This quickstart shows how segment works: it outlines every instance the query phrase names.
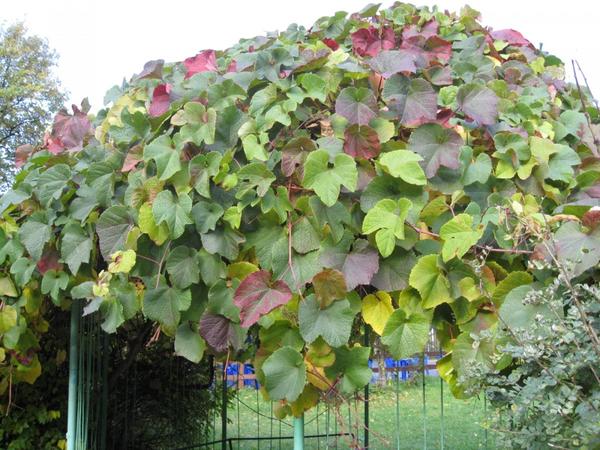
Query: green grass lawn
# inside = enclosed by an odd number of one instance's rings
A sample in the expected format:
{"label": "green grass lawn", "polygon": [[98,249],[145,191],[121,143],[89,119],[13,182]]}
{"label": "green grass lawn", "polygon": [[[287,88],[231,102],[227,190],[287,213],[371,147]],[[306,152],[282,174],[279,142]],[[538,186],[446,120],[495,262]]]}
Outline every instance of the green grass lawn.
{"label": "green grass lawn", "polygon": [[[393,382],[384,388],[371,386],[370,405],[370,449],[441,449],[443,436],[443,448],[452,450],[495,449],[493,436],[491,432],[486,435],[483,425],[486,416],[483,400],[476,399],[464,400],[455,400],[445,386],[443,392],[443,421],[441,413],[441,391],[439,378],[426,376],[424,396],[421,382]],[[293,436],[292,418],[281,421],[273,418],[272,404],[263,400],[261,394],[249,387],[241,390],[228,409],[228,437],[259,437],[263,438]],[[320,438],[306,438],[304,447],[311,450],[344,449],[351,447],[347,438],[330,436],[342,432],[351,432],[358,436],[362,442],[364,434],[363,418],[364,411],[362,402],[358,401],[343,406],[337,413],[338,421],[334,409],[320,406],[307,413],[305,419],[305,436],[320,434],[327,435]],[[233,441],[232,449],[292,449],[292,440],[253,440]],[[216,418],[214,436],[219,440],[221,433],[220,418]],[[422,405],[425,398],[425,409]]]}

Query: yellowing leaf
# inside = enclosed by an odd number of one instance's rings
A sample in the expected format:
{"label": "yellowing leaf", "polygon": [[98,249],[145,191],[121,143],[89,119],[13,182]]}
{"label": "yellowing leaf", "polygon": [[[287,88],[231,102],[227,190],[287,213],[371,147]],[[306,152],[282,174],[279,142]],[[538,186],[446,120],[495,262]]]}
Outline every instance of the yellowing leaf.
{"label": "yellowing leaf", "polygon": [[108,271],[111,273],[129,273],[134,266],[136,262],[136,255],[135,251],[130,249],[131,250],[119,251],[112,254],[111,257],[112,262],[108,265]]}
{"label": "yellowing leaf", "polygon": [[374,294],[370,294],[365,297],[362,302],[362,312],[363,318],[367,324],[369,324],[378,335],[382,335],[385,326],[394,309],[392,305],[392,300],[389,294],[383,291],[379,291]]}

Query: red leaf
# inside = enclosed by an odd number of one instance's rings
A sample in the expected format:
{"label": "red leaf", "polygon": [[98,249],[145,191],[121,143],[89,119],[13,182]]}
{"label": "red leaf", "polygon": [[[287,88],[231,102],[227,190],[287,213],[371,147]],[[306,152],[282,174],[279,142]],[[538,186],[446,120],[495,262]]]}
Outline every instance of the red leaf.
{"label": "red leaf", "polygon": [[416,24],[412,24],[404,28],[402,32],[402,39],[403,41],[419,36],[423,37],[426,39],[438,35],[438,25],[437,21],[433,20],[428,22],[419,30]]}
{"label": "red leaf", "polygon": [[44,251],[41,259],[36,264],[38,270],[42,275],[50,270],[61,271],[63,267],[59,261],[60,257],[56,251],[52,249]]}
{"label": "red leaf", "polygon": [[344,152],[356,158],[361,158],[368,159],[376,157],[380,152],[380,142],[376,131],[368,126],[352,125],[346,129],[344,137]]}
{"label": "red leaf", "polygon": [[15,167],[19,168],[24,165],[29,157],[34,151],[34,147],[29,144],[25,144],[16,148],[15,153]]}
{"label": "red leaf", "polygon": [[121,169],[121,172],[128,172],[134,169],[138,163],[143,160],[142,153],[142,148],[140,145],[136,145],[128,151]]}
{"label": "red leaf", "polygon": [[93,128],[86,114],[78,109],[76,105],[72,105],[73,115],[69,114],[66,110],[61,110],[55,116],[51,134],[45,137],[45,145],[51,153],[58,154],[64,150],[77,151],[82,149],[84,139],[92,133]]}
{"label": "red leaf", "polygon": [[326,45],[330,48],[330,49],[334,51],[338,49],[339,48],[339,44],[333,39],[329,38],[325,38],[321,41]]}
{"label": "red leaf", "polygon": [[508,42],[510,45],[521,46],[530,46],[531,42],[524,38],[524,36],[519,32],[515,30],[511,29],[505,29],[501,30],[493,31],[491,33],[492,38],[496,40],[500,40]]}
{"label": "red leaf", "polygon": [[232,60],[227,68],[226,72],[228,73],[233,72],[237,72],[237,62],[234,60]]}
{"label": "red leaf", "polygon": [[593,207],[585,213],[582,217],[582,223],[587,227],[593,230],[597,227],[600,222],[600,209],[597,207]]}
{"label": "red leaf", "polygon": [[216,54],[214,50],[205,50],[192,57],[188,58],[184,60],[184,64],[187,70],[185,77],[186,79],[189,78],[195,74],[208,71],[217,71],[216,58]]}
{"label": "red leaf", "polygon": [[289,302],[293,295],[285,282],[281,280],[271,281],[271,275],[269,271],[262,270],[251,274],[244,279],[237,289],[234,295],[234,303],[240,310],[241,326],[247,328],[256,323],[261,317],[276,308]]}
{"label": "red leaf", "polygon": [[390,28],[383,28],[381,35],[379,29],[372,26],[368,28],[363,28],[351,34],[354,52],[361,56],[369,56],[374,57],[382,50],[387,50],[395,48],[395,36],[394,31]]}
{"label": "red leaf", "polygon": [[169,109],[170,105],[170,90],[171,88],[169,84],[158,84],[154,89],[152,99],[149,110],[149,115],[152,117],[157,117],[162,115]]}

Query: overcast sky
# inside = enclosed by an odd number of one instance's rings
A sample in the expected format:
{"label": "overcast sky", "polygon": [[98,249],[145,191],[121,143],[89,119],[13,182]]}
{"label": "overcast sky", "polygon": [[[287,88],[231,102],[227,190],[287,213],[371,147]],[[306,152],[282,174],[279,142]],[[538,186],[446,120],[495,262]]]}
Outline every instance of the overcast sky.
{"label": "overcast sky", "polygon": [[[110,87],[140,70],[145,62],[152,59],[163,59],[167,61],[180,61],[202,49],[224,49],[237,42],[240,38],[251,37],[275,30],[282,30],[292,23],[309,26],[318,18],[342,10],[354,13],[367,4],[369,0],[236,0],[197,1],[71,0],[3,0],[0,9],[0,20],[7,22],[24,19],[31,32],[47,38],[50,44],[60,55],[58,74],[64,86],[70,93],[70,102],[79,103],[83,97],[88,97],[94,110],[101,108],[104,94]],[[482,13],[482,23],[495,29],[512,28],[518,30],[537,46],[542,42],[544,50],[550,51],[570,65],[571,58],[578,59],[597,98],[600,90],[600,41],[596,35],[600,22],[600,4],[591,0],[547,1],[535,0],[471,0],[469,4]],[[441,8],[458,11],[467,2],[463,0],[414,1],[415,5],[436,4]],[[392,2],[385,0],[383,7],[389,6]]]}

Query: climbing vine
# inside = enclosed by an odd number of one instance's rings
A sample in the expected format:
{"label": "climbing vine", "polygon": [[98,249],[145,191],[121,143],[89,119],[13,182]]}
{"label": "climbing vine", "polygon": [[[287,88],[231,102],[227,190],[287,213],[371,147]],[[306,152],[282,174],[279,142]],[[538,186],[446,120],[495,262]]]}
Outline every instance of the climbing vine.
{"label": "climbing vine", "polygon": [[[48,310],[85,302],[84,314],[100,314],[104,331],[112,333],[136,315],[156,323],[156,331],[174,338],[174,352],[196,363],[210,353],[223,361],[252,358],[265,395],[280,402],[280,414],[298,414],[323,398],[338,398],[356,392],[370,380],[370,348],[363,345],[362,325],[369,325],[396,359],[422,352],[433,326],[446,356],[437,365],[456,396],[467,395],[465,369],[477,361],[491,371],[508,367],[512,360],[498,348],[511,339],[501,324],[505,298],[523,285],[543,286],[558,276],[555,266],[542,263],[552,258],[568,268],[568,278],[594,278],[600,257],[598,118],[584,87],[566,83],[563,62],[537,49],[516,30],[493,31],[479,24],[477,11],[466,7],[458,14],[397,3],[384,11],[373,5],[356,14],[341,13],[319,19],[310,29],[294,25],[284,31],[241,41],[225,51],[204,50],[180,63],[150,62],[128,82],[107,91],[106,108],[91,116],[86,104],[60,113],[39,147],[20,147],[16,158],[21,171],[0,205],[0,296],[0,388],[8,408],[11,383],[34,382],[42,370],[37,356]],[[511,300],[509,318],[534,313]]]}

